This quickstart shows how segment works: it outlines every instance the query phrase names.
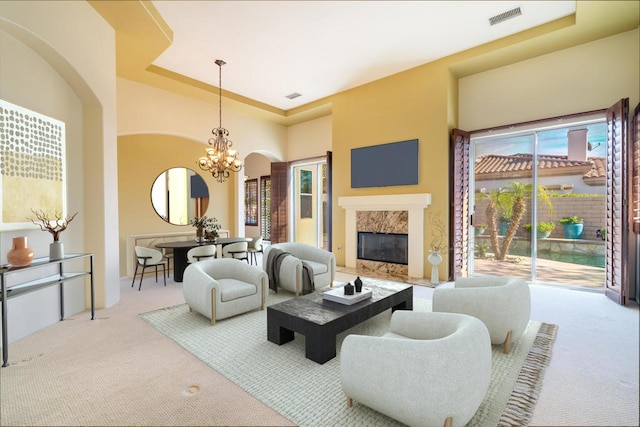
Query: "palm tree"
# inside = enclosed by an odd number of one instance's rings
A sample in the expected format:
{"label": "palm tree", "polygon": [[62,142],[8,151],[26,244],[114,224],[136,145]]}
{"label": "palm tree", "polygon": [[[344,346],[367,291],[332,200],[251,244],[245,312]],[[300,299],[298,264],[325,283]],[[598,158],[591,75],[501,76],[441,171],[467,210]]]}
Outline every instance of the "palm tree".
{"label": "palm tree", "polygon": [[[511,182],[510,188],[506,189],[501,188],[496,190],[492,190],[488,195],[488,201],[486,213],[492,248],[497,261],[504,261],[514,237],[526,212],[526,199],[531,197],[533,185],[519,182]],[[510,221],[501,246],[498,237],[498,229],[497,225],[499,212],[503,218],[508,218]],[[537,194],[539,199],[545,202],[551,211],[553,210],[551,201],[545,187],[539,184]]]}

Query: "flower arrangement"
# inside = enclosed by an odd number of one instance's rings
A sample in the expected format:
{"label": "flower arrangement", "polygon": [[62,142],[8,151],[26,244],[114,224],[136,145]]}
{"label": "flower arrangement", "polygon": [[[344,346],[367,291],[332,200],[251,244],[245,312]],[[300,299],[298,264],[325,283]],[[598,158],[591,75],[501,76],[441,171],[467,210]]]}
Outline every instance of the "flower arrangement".
{"label": "flower arrangement", "polygon": [[200,238],[203,232],[207,238],[212,239],[218,237],[218,231],[221,227],[216,218],[204,216],[198,218],[194,218],[191,222],[192,226],[197,228],[199,236]]}
{"label": "flower arrangement", "polygon": [[54,242],[58,242],[60,238],[60,234],[67,229],[68,224],[75,218],[78,213],[77,212],[70,216],[63,218],[61,212],[55,212],[52,217],[42,210],[38,211],[31,209],[36,218],[27,218],[35,224],[39,226],[42,231],[47,231],[52,234]]}

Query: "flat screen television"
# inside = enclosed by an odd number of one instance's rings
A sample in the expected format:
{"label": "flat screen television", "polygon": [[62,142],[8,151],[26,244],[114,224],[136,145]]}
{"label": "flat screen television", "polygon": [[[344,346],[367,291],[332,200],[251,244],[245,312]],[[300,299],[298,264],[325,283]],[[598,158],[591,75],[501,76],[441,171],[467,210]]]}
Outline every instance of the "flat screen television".
{"label": "flat screen television", "polygon": [[351,149],[351,188],[379,187],[406,185],[418,185],[418,150],[419,146],[417,139]]}

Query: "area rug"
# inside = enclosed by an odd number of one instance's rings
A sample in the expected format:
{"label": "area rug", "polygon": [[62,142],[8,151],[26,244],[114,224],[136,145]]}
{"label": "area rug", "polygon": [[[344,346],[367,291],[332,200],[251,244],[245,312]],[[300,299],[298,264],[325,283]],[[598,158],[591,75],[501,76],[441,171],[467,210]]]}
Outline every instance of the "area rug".
{"label": "area rug", "polygon": [[[337,336],[337,357],[321,365],[304,357],[304,336],[296,333],[294,341],[279,346],[266,340],[266,311],[259,310],[219,321],[212,328],[209,319],[190,311],[185,304],[141,314],[140,317],[188,351],[255,397],[299,426],[338,425],[402,425],[362,404],[347,408],[339,379],[340,350],[343,339],[349,334],[381,335],[388,331],[391,314],[390,309]],[[504,355],[500,346],[494,346],[492,376],[487,396],[468,426],[527,425],[533,412],[546,366],[549,362],[557,326],[531,320],[521,340],[513,344],[510,355]],[[431,300],[414,298],[414,311],[431,311]],[[290,294],[281,292],[280,294],[269,293],[268,304],[274,304],[290,298]]]}

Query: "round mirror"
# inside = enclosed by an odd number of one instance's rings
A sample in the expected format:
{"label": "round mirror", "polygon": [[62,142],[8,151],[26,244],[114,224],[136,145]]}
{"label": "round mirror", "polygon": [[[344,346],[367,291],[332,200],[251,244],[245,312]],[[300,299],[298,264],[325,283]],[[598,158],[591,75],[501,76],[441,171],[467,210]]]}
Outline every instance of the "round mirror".
{"label": "round mirror", "polygon": [[151,201],[155,211],[164,220],[175,225],[188,225],[193,218],[202,217],[208,208],[209,198],[208,188],[203,178],[194,171],[187,168],[171,168],[161,173],[155,180],[151,189]]}

